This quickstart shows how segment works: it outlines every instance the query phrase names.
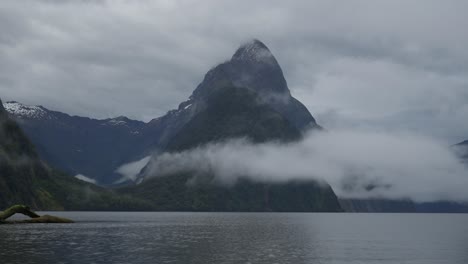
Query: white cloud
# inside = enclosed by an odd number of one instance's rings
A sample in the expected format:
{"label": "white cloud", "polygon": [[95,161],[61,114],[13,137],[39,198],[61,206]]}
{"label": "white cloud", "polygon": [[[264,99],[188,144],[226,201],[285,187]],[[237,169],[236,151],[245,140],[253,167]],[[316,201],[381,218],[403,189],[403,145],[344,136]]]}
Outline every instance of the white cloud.
{"label": "white cloud", "polygon": [[150,155],[139,160],[122,165],[118,168],[117,168],[116,172],[123,176],[123,177],[115,182],[116,184],[124,182],[129,180],[135,182],[137,179],[137,177],[142,169],[144,168],[150,159]]}
{"label": "white cloud", "polygon": [[409,198],[419,201],[430,201],[444,199],[468,201],[466,189],[468,185],[468,171],[449,148],[436,140],[418,135],[402,133],[392,134],[357,131],[336,131],[308,135],[302,142],[288,144],[270,143],[254,145],[244,140],[234,140],[222,143],[216,143],[179,153],[167,153],[154,157],[149,164],[148,177],[165,175],[190,170],[203,174],[212,173],[219,180],[229,184],[239,177],[248,177],[261,181],[285,181],[293,179],[314,179],[327,181],[339,196],[359,198],[375,197],[396,198]]}

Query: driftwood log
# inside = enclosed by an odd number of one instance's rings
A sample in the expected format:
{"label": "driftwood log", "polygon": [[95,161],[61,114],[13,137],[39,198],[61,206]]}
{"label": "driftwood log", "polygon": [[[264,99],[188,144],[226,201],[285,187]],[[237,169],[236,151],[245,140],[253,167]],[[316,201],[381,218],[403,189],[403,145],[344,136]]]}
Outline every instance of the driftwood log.
{"label": "driftwood log", "polygon": [[[73,221],[69,219],[48,215],[41,216],[30,210],[30,208],[24,205],[15,205],[11,207],[0,213],[0,224],[4,224],[27,223],[73,223]],[[6,220],[15,214],[22,214],[30,217],[32,219],[8,221]]]}

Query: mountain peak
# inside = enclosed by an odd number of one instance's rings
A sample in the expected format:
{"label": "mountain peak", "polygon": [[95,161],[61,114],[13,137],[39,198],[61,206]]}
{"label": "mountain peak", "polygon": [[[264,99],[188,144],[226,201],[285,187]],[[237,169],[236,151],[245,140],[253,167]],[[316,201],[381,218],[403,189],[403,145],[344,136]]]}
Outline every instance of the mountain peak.
{"label": "mountain peak", "polygon": [[257,39],[252,40],[247,42],[240,46],[234,54],[231,59],[231,61],[252,61],[257,62],[276,63],[276,60],[271,52],[268,48],[264,43]]}
{"label": "mountain peak", "polygon": [[230,86],[241,88],[245,88],[255,92],[259,97],[259,102],[270,106],[275,110],[284,116],[293,124],[302,131],[311,127],[319,127],[312,116],[304,105],[292,97],[288,87],[281,68],[274,56],[266,45],[257,39],[253,39],[238,48],[230,60],[218,65],[210,70],[205,76],[203,80],[197,87],[190,98],[194,101],[203,101],[214,91]]}

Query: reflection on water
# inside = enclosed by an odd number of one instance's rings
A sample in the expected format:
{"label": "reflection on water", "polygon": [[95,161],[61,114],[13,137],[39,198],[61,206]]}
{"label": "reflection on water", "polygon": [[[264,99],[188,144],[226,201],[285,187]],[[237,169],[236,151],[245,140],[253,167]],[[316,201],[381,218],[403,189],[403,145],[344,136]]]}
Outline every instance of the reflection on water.
{"label": "reflection on water", "polygon": [[437,263],[464,264],[468,263],[468,215],[404,214],[318,214],[232,213],[156,213],[54,212],[55,215],[71,218],[79,222],[72,224],[0,225],[0,263],[185,263],[383,263]]}

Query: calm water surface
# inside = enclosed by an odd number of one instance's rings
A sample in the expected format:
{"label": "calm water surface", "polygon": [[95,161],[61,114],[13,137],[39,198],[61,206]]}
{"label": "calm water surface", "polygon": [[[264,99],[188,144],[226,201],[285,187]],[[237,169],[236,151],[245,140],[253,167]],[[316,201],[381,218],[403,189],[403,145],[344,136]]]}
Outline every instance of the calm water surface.
{"label": "calm water surface", "polygon": [[5,225],[0,226],[0,264],[29,263],[201,263],[205,264],[216,263],[367,263],[468,264],[468,215],[446,214],[312,214],[268,213],[148,213],[94,212],[54,212],[53,214],[74,219],[78,223],[68,224]]}

